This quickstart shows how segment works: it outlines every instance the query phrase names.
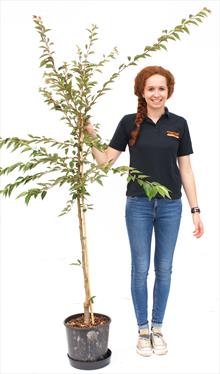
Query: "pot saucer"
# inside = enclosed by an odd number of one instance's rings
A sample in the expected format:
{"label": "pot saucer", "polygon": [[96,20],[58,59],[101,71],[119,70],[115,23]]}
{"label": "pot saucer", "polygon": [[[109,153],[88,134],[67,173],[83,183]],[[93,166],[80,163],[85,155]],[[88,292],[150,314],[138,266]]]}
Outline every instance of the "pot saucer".
{"label": "pot saucer", "polygon": [[85,361],[80,361],[73,359],[67,354],[68,357],[71,365],[72,366],[78,369],[89,370],[93,370],[105,367],[106,366],[110,363],[111,355],[112,353],[110,349],[108,349],[104,356],[99,360],[95,361],[89,361],[91,362]]}

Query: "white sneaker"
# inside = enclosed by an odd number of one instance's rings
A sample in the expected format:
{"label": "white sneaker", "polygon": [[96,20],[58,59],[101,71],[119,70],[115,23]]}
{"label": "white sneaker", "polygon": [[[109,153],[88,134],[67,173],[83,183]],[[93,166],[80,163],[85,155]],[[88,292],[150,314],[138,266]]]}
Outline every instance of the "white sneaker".
{"label": "white sneaker", "polygon": [[151,356],[153,353],[149,331],[148,329],[141,329],[140,333],[139,334],[138,341],[136,347],[136,352],[141,355],[144,356]]}
{"label": "white sneaker", "polygon": [[165,341],[161,332],[161,328],[157,327],[153,327],[155,328],[152,328],[151,339],[152,348],[154,353],[158,355],[163,355],[167,353],[168,351],[167,347],[167,343]]}

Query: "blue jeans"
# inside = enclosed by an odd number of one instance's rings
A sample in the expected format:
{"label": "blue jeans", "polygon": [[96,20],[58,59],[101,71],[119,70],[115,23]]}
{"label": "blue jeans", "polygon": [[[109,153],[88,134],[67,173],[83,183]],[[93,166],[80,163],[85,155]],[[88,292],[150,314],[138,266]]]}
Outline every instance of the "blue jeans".
{"label": "blue jeans", "polygon": [[154,262],[155,274],[155,278],[153,294],[152,326],[162,326],[170,288],[173,258],[174,251],[177,239],[180,224],[182,209],[182,203],[181,199],[174,200],[166,199],[154,199],[150,200],[146,197],[129,197],[128,195],[126,205],[126,223],[131,252],[131,293],[137,322],[139,329],[149,327],[148,316],[148,298],[147,279],[150,263],[152,234],[154,228],[155,242]]}

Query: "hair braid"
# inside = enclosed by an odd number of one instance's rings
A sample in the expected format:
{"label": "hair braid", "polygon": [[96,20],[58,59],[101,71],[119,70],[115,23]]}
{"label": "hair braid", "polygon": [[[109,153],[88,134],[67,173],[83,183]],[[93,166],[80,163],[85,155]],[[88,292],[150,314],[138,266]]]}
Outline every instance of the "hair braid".
{"label": "hair braid", "polygon": [[135,123],[136,127],[135,128],[131,133],[131,137],[129,143],[130,146],[134,145],[139,137],[141,124],[146,116],[147,112],[147,105],[145,99],[141,96],[139,96],[138,99],[137,113],[136,114]]}

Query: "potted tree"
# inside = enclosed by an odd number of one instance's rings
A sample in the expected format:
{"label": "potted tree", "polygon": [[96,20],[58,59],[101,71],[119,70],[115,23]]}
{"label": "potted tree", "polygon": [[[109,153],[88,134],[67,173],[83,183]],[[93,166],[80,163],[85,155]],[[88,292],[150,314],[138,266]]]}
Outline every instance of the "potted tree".
{"label": "potted tree", "polygon": [[[94,44],[97,39],[97,25],[92,25],[88,30],[88,41],[84,48],[77,47],[77,58],[69,63],[65,62],[60,66],[56,67],[54,56],[53,44],[47,36],[49,30],[44,25],[40,16],[33,16],[35,27],[40,37],[40,47],[43,52],[40,57],[40,67],[44,69],[44,87],[39,89],[50,109],[60,112],[62,121],[69,129],[69,138],[63,141],[43,136],[28,135],[26,139],[15,137],[0,139],[0,148],[5,147],[12,152],[19,150],[23,154],[27,155],[27,159],[0,168],[0,175],[5,176],[14,172],[18,173],[15,180],[4,186],[0,191],[3,196],[10,197],[13,191],[29,184],[31,188],[19,192],[18,198],[23,197],[27,206],[31,199],[39,197],[43,200],[51,189],[56,186],[69,186],[69,197],[60,215],[70,213],[74,202],[77,205],[81,251],[81,259],[74,264],[82,266],[85,294],[85,298],[82,312],[65,318],[65,323],[68,341],[68,355],[71,365],[80,369],[95,369],[103,367],[110,362],[111,352],[108,348],[108,340],[110,317],[102,314],[93,312],[93,299],[90,286],[88,255],[88,246],[86,228],[86,212],[93,207],[89,203],[89,185],[95,182],[102,185],[103,178],[107,176],[110,171],[127,177],[127,181],[135,180],[141,185],[150,200],[158,193],[164,197],[169,197],[169,190],[156,182],[150,183],[145,175],[127,166],[112,167],[111,162],[99,167],[94,161],[92,155],[92,147],[94,146],[101,150],[106,148],[99,135],[94,139],[84,130],[90,118],[90,113],[97,100],[109,90],[114,82],[125,69],[136,65],[141,59],[145,59],[153,52],[165,49],[167,41],[180,39],[179,33],[190,33],[188,28],[191,24],[198,25],[210,11],[205,7],[195,15],[190,15],[188,19],[184,19],[171,31],[164,30],[162,34],[152,46],[145,46],[143,52],[132,57],[128,55],[126,63],[121,63],[118,68],[101,87],[97,89],[98,83],[95,79],[96,75],[101,73],[105,65],[118,55],[116,47],[106,56],[98,62],[94,62]],[[96,129],[98,134],[99,125],[95,124]]]}

